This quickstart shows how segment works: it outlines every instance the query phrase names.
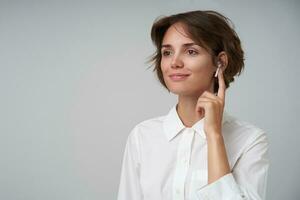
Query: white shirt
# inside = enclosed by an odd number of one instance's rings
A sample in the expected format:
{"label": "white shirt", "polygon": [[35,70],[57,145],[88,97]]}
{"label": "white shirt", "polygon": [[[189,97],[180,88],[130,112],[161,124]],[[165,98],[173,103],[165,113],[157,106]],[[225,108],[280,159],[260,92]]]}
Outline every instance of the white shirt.
{"label": "white shirt", "polygon": [[265,131],[247,122],[238,120],[226,111],[223,112],[222,131],[231,173],[225,175],[212,183],[208,184],[207,153],[207,145],[206,136],[203,129],[204,117],[191,127],[185,127],[178,115],[176,108],[177,103],[171,109],[167,115],[153,118],[138,123],[131,131],[128,137],[123,158],[118,195],[118,200],[247,200],[261,200],[265,199],[269,163],[268,152],[268,143]]}

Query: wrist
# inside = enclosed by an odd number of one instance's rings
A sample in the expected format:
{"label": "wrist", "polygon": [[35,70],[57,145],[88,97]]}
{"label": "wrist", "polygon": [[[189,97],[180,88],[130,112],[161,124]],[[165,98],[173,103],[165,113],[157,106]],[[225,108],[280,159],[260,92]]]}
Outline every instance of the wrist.
{"label": "wrist", "polygon": [[216,141],[223,140],[223,137],[221,133],[217,132],[210,132],[212,133],[208,133],[206,136],[208,141]]}

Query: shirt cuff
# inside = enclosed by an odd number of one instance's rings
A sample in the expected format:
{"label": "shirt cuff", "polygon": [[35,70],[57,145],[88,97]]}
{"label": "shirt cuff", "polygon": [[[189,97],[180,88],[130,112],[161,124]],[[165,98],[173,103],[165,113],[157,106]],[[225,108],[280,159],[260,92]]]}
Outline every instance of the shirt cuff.
{"label": "shirt cuff", "polygon": [[203,187],[196,191],[196,194],[199,199],[208,200],[227,200],[236,199],[241,200],[246,198],[245,196],[240,189],[235,180],[232,174],[233,173],[228,173],[220,178],[214,182]]}

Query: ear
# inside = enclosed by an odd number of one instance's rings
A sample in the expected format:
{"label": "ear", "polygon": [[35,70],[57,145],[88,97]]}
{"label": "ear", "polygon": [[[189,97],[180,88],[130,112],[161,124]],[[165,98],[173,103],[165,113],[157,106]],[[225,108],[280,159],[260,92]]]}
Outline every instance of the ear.
{"label": "ear", "polygon": [[228,63],[228,59],[227,55],[225,51],[223,51],[219,53],[218,56],[218,61],[222,62],[221,63],[221,65],[223,72],[227,67]]}

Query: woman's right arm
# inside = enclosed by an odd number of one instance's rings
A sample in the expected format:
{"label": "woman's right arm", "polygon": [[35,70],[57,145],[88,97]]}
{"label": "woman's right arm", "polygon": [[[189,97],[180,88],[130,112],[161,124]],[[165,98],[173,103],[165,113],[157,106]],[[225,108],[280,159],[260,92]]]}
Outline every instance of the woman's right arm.
{"label": "woman's right arm", "polygon": [[117,200],[142,200],[143,198],[142,192],[140,184],[140,168],[138,146],[138,141],[136,137],[136,126],[131,132],[128,137],[127,140],[124,153],[123,158],[121,173],[119,187],[118,196]]}

